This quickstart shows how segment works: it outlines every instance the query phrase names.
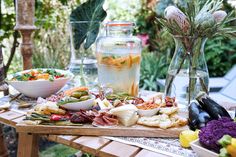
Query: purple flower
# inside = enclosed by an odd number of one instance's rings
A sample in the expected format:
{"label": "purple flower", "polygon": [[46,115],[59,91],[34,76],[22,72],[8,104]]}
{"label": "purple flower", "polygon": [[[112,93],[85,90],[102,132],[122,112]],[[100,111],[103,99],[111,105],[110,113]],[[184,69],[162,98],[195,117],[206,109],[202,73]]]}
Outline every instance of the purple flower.
{"label": "purple flower", "polygon": [[138,34],[137,37],[141,39],[142,45],[144,47],[148,45],[149,37],[149,35],[147,34]]}

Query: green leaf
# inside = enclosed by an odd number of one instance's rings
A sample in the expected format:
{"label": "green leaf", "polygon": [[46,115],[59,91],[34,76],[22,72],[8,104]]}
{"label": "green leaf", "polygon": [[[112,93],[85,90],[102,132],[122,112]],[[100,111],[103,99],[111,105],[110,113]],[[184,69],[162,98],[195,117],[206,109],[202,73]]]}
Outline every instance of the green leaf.
{"label": "green leaf", "polygon": [[59,0],[63,5],[67,5],[68,1],[69,0]]}
{"label": "green leaf", "polygon": [[[107,14],[105,10],[103,8],[104,0],[88,0],[88,1],[84,3],[79,6],[74,10],[72,12],[70,16],[70,22],[76,22],[72,24],[72,28],[74,40],[75,49],[79,49],[82,44],[85,40],[84,49],[88,49],[95,41],[99,32],[100,23],[98,22],[102,22],[105,18]],[[77,21],[84,21],[83,23],[79,22]],[[90,22],[85,22],[85,21],[89,21]]]}

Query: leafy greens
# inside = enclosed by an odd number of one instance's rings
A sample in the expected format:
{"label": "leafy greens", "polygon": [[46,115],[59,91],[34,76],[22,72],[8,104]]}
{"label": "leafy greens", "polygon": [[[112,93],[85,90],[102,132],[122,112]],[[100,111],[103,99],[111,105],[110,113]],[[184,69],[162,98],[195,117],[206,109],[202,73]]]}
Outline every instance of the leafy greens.
{"label": "leafy greens", "polygon": [[105,10],[103,9],[103,5],[105,0],[88,0],[88,1],[84,3],[79,6],[74,10],[72,12],[70,16],[70,22],[72,22],[72,29],[75,49],[79,49],[82,43],[85,41],[84,45],[84,49],[88,49],[95,41],[99,32],[100,22],[102,22],[105,18],[107,14]]}

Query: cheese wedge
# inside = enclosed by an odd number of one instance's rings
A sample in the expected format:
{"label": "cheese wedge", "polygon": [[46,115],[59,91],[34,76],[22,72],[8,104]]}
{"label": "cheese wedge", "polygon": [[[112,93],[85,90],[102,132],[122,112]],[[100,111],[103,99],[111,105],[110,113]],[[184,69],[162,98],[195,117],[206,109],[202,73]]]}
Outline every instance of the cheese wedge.
{"label": "cheese wedge", "polygon": [[137,114],[137,110],[138,110],[135,105],[130,104],[128,105],[126,105],[114,108],[110,110],[110,114],[117,116],[120,122],[125,126],[130,126],[136,124],[137,121],[139,117]]}

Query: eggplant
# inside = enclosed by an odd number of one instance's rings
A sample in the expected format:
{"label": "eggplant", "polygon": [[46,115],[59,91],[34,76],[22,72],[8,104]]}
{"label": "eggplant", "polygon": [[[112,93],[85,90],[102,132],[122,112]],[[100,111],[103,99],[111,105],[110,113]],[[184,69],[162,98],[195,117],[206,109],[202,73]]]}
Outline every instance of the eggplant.
{"label": "eggplant", "polygon": [[231,118],[231,117],[225,108],[220,105],[217,103],[212,99],[205,93],[204,94],[203,92],[199,94],[196,99],[197,99],[197,100],[202,107],[203,109],[204,110],[214,119],[218,120],[219,118],[226,117]]}
{"label": "eggplant", "polygon": [[196,100],[192,100],[194,101],[191,101],[189,107],[188,106],[189,113],[189,117],[188,122],[190,123],[188,123],[191,130],[201,129],[201,128],[206,126],[207,123],[211,120],[212,120],[212,119],[208,113],[202,109],[202,108]]}

